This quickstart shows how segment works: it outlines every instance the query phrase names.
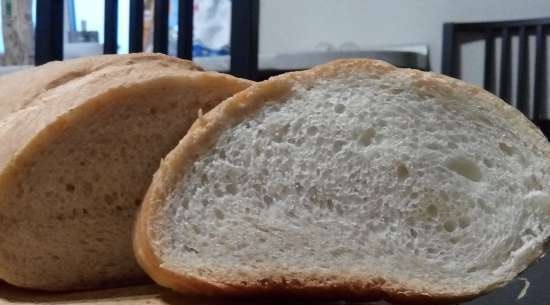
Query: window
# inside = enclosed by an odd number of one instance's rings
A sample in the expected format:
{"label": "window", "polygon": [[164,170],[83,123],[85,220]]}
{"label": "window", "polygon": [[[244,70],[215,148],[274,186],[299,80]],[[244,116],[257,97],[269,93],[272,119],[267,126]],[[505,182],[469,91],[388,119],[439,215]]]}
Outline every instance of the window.
{"label": "window", "polygon": [[[92,38],[86,42],[97,42],[101,45],[103,43],[104,27],[104,1],[74,0],[67,0],[68,7],[69,21],[69,31],[97,33],[97,40],[91,35],[85,38]],[[71,11],[71,6],[75,9]]]}

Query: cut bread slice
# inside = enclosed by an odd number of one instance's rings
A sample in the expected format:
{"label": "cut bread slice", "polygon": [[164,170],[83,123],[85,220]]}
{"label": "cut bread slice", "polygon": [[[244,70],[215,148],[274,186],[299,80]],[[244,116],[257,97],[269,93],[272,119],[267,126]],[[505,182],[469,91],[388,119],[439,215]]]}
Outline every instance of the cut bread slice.
{"label": "cut bread slice", "polygon": [[373,300],[384,299],[392,302],[447,303],[469,299],[505,284],[543,253],[543,243],[550,234],[550,189],[549,144],[539,130],[517,111],[484,90],[444,76],[394,67],[383,62],[368,60],[343,60],[320,66],[308,71],[286,74],[252,86],[222,103],[195,122],[186,136],[163,161],[152,182],[138,216],[134,238],[134,247],[139,263],[157,283],[183,293],[217,296],[277,296]]}
{"label": "cut bread slice", "polygon": [[[53,64],[3,78],[6,83],[26,83],[29,88],[24,92],[28,99],[18,95],[11,98],[3,92],[0,101],[6,115],[0,118],[0,252],[0,278],[17,286],[49,290],[65,290],[113,286],[142,281],[147,278],[136,262],[132,250],[131,233],[137,208],[162,157],[176,145],[196,118],[199,110],[207,111],[228,97],[250,85],[248,81],[217,73],[194,71],[200,69],[187,61],[151,54],[145,55],[107,56]],[[43,76],[36,81],[27,82],[27,77]],[[21,92],[22,88],[17,88],[12,92]],[[57,82],[56,86],[43,85]]]}

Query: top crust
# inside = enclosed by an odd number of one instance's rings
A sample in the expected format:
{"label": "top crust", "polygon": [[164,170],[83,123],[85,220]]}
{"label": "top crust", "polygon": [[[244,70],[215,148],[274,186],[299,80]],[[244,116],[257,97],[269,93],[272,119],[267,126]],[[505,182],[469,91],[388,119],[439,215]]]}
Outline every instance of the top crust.
{"label": "top crust", "polygon": [[114,69],[124,69],[129,73],[142,67],[149,71],[170,69],[175,71],[187,70],[202,71],[202,68],[189,61],[179,59],[156,53],[135,53],[126,55],[107,55],[88,57],[65,61],[53,61],[41,66],[6,75],[0,77],[0,120],[11,113],[43,102],[41,96],[49,90],[59,87],[92,74],[106,73]]}
{"label": "top crust", "polygon": [[[0,138],[4,140],[5,145],[0,146],[0,169],[5,168],[23,146],[33,138],[38,138],[37,133],[51,125],[51,129],[63,129],[63,116],[65,120],[76,115],[75,110],[89,101],[104,94],[150,81],[163,78],[179,77],[184,74],[191,79],[218,77],[226,79],[228,84],[235,79],[215,72],[203,72],[201,68],[189,61],[179,59],[160,54],[139,53],[135,54],[117,56],[113,55],[85,58],[64,62],[54,62],[32,69],[9,75],[0,79]],[[26,81],[26,77],[38,79],[36,83]],[[238,80],[246,87],[250,82],[243,80]],[[29,83],[34,85],[26,87],[21,85]],[[53,126],[54,121],[58,123]]]}
{"label": "top crust", "polygon": [[[319,79],[333,79],[358,73],[374,78],[386,77],[408,79],[416,92],[421,95],[441,97],[445,100],[462,100],[467,99],[477,102],[479,106],[506,119],[512,127],[512,132],[526,139],[546,157],[550,156],[550,148],[546,139],[537,127],[528,120],[518,111],[491,94],[480,88],[449,77],[407,69],[400,69],[384,62],[364,59],[337,60],[317,67],[307,71],[288,73],[254,85],[223,102],[207,114],[199,118],[176,148],[163,160],[146,195],[136,222],[134,238],[134,249],[139,263],[154,280],[161,285],[188,294],[239,296],[270,296],[319,298],[323,297],[368,300],[384,299],[393,302],[424,303],[447,303],[458,302],[476,297],[504,284],[522,270],[524,266],[516,266],[509,278],[487,287],[481,287],[476,291],[453,293],[428,291],[407,283],[397,283],[378,278],[370,278],[367,274],[361,281],[338,284],[322,284],[312,281],[297,284],[274,278],[267,282],[245,285],[217,283],[205,278],[197,278],[182,274],[163,268],[163,262],[156,256],[151,242],[156,233],[151,229],[152,217],[164,203],[178,182],[182,180],[192,164],[211,149],[222,132],[253,115],[268,103],[281,102],[291,95],[295,86],[310,87]],[[545,167],[550,167],[547,161]]]}

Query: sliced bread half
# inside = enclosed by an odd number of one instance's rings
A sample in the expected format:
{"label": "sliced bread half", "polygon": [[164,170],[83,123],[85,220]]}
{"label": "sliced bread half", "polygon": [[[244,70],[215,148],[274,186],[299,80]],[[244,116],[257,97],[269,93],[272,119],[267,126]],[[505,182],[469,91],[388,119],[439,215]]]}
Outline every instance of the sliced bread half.
{"label": "sliced bread half", "polygon": [[372,300],[383,299],[393,302],[446,303],[470,299],[507,283],[543,253],[543,244],[550,234],[550,144],[538,129],[515,109],[480,88],[441,75],[397,68],[383,62],[368,60],[343,60],[320,66],[308,71],[286,74],[255,85],[225,101],[195,122],[186,136],[163,161],[152,182],[138,216],[133,245],[139,263],[156,282],[183,293],[219,296],[278,296]]}
{"label": "sliced bread half", "polygon": [[51,64],[0,79],[8,93],[11,87],[5,84],[20,84],[13,88],[14,97],[2,91],[0,102],[0,180],[0,278],[17,286],[49,290],[67,290],[121,285],[145,280],[146,276],[136,263],[132,250],[131,233],[137,208],[162,157],[175,146],[196,118],[199,111],[207,111],[228,97],[249,86],[251,82],[218,73],[204,72],[190,62],[159,55],[139,55],[99,57]]}

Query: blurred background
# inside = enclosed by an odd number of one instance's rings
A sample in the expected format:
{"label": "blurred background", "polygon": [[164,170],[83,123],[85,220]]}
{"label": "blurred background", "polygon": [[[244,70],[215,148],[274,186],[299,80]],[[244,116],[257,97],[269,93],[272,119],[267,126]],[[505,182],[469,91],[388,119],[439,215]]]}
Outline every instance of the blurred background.
{"label": "blurred background", "polygon": [[2,34],[0,38],[0,74],[51,61],[102,54],[138,52],[158,52],[193,60],[206,69],[219,71],[254,80],[262,80],[284,72],[304,69],[338,58],[362,57],[380,59],[398,66],[442,73],[483,87],[516,107],[537,124],[546,134],[550,134],[550,110],[547,91],[550,80],[548,37],[550,30],[550,0],[342,0],[338,1],[328,0],[0,0]]}
{"label": "blurred background", "polygon": [[[259,20],[243,20],[243,23],[255,23],[257,40],[258,66],[260,70],[284,70],[301,69],[335,57],[365,56],[380,57],[397,65],[442,72],[444,23],[507,21],[550,17],[550,0],[425,0],[419,1],[397,0],[345,0],[341,1],[321,0],[234,0],[236,6],[245,5],[243,14]],[[192,2],[192,51],[193,58],[203,63],[207,68],[230,71],[231,24],[232,6],[231,0],[199,0],[191,1],[169,0],[119,0],[113,1],[93,0],[1,0],[0,64],[5,65],[35,65],[35,33],[37,26],[37,6],[43,7],[41,13],[50,19],[62,20],[62,53],[48,52],[45,58],[38,58],[40,64],[46,61],[93,55],[104,53],[106,32],[115,28],[116,46],[107,53],[127,53],[131,51],[154,51],[155,3],[163,12],[157,12],[157,17],[164,19],[156,24],[167,25],[160,35],[166,36],[166,48],[156,48],[161,52],[177,56],[179,14],[187,2]],[[461,43],[460,78],[483,86],[484,40],[480,39]],[[512,72],[516,70],[519,37],[516,32],[511,38]],[[130,21],[132,10],[137,6],[142,8],[143,25]],[[142,48],[130,48],[131,35],[142,34]],[[500,32],[495,39],[495,58],[499,58],[502,44]],[[535,60],[535,36],[529,39],[530,62]],[[39,26],[50,27],[58,20],[47,20]],[[115,26],[104,27],[108,18],[114,18]],[[495,68],[498,72],[501,60],[495,60]],[[58,9],[62,9],[62,16],[53,16]],[[256,16],[250,16],[256,4]],[[362,54],[366,50],[375,54]],[[257,78],[263,75],[250,75]]]}

